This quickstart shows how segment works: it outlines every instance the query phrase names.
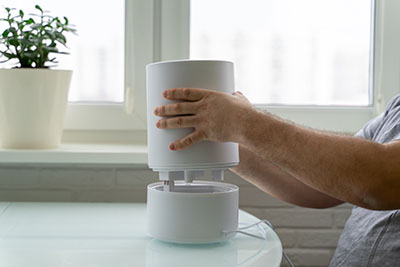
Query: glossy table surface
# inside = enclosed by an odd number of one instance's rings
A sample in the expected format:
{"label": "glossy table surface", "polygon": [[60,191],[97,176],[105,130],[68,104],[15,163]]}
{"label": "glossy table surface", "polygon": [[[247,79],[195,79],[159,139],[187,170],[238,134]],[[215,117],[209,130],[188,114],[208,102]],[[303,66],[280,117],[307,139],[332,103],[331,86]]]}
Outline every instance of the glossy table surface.
{"label": "glossy table surface", "polygon": [[[229,240],[221,243],[202,245],[181,245],[157,241],[147,234],[146,223],[146,205],[138,203],[47,203],[25,202],[0,202],[0,266],[9,267],[90,267],[173,266],[208,266],[266,266],[276,267],[280,266],[282,251],[281,243],[276,234],[265,225],[261,228],[255,227],[245,230],[253,234],[260,235],[266,232],[267,240],[262,240],[240,234]],[[259,220],[257,218],[243,211],[239,211],[239,226],[246,226]]]}

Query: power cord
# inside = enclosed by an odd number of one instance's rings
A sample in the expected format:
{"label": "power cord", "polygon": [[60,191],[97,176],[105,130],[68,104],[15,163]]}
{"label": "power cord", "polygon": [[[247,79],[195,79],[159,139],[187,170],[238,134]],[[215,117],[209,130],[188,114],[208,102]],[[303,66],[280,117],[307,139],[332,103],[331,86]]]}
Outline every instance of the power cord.
{"label": "power cord", "polygon": [[[277,232],[275,230],[272,224],[266,219],[262,219],[262,220],[244,227],[239,227],[237,230],[233,231],[226,231],[223,233],[227,234],[234,233],[234,232],[242,234],[259,239],[264,240],[268,239],[267,238],[267,234],[264,227],[260,227],[260,224],[265,223],[270,229],[274,231],[275,234],[279,236]],[[260,236],[243,231],[244,230],[254,227],[255,226],[257,226],[264,234],[264,236]],[[295,267],[294,265],[283,249],[282,250],[282,254],[285,260],[286,260],[290,267]]]}

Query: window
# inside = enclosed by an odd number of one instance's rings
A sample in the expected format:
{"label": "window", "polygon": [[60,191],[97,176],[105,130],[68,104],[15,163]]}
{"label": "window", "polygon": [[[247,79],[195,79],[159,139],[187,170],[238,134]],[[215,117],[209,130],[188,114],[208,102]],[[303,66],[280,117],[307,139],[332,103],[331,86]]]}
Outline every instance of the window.
{"label": "window", "polygon": [[125,24],[124,17],[125,5],[124,0],[120,0],[112,1],[112,9],[110,9],[111,2],[103,1],[93,3],[89,1],[70,0],[68,1],[38,0],[34,2],[27,0],[21,0],[17,1],[9,0],[3,0],[1,5],[13,8],[23,9],[27,15],[32,13],[39,14],[39,11],[34,9],[34,5],[38,4],[46,11],[50,11],[49,15],[62,17],[66,16],[69,20],[71,24],[75,25],[78,35],[67,34],[67,44],[68,48],[60,47],[60,51],[69,52],[71,55],[61,55],[53,54],[58,60],[57,68],[70,69],[74,70],[69,96],[69,102],[107,102],[122,103],[124,100],[124,34]]}
{"label": "window", "polygon": [[191,0],[190,57],[204,59],[208,58],[215,59],[221,58],[235,62],[236,68],[236,89],[243,91],[253,104],[324,105],[367,106],[372,103],[369,92],[369,79],[371,24],[371,2],[362,0],[249,0]]}
{"label": "window", "polygon": [[[120,142],[134,138],[139,131],[145,137],[146,113],[145,66],[151,62],[174,59],[217,57],[221,59],[234,61],[236,66],[236,89],[244,91],[257,106],[299,123],[322,129],[357,131],[366,121],[382,111],[388,101],[399,92],[400,54],[399,16],[400,0],[251,0],[247,1],[231,0],[124,0],[92,2],[88,1],[39,0],[35,2],[57,15],[61,11],[77,24],[82,45],[91,47],[90,56],[84,51],[87,67],[101,76],[111,74],[106,80],[113,82],[111,86],[90,77],[84,77],[82,82],[75,82],[76,93],[72,93],[66,119],[66,135],[68,140],[92,139],[95,134],[110,136]],[[81,20],[90,28],[92,20],[99,23],[92,32],[106,37],[100,39],[86,36],[86,26],[78,27]],[[27,6],[34,5],[27,0],[3,0],[0,4],[13,6],[20,5]],[[102,70],[100,64],[106,60],[115,60]],[[103,48],[92,48],[93,40],[102,44]],[[114,52],[113,57],[107,56],[105,50]],[[205,23],[204,17],[214,24]],[[87,86],[92,86],[86,94]],[[71,37],[71,48],[74,42]]]}
{"label": "window", "polygon": [[[258,108],[266,110],[304,125],[322,129],[355,132],[361,128],[365,122],[381,112],[392,97],[399,93],[400,83],[398,76],[400,72],[400,50],[400,35],[396,32],[400,27],[398,13],[400,9],[400,1],[392,0],[361,1],[357,0],[340,1],[326,0],[314,1],[310,0],[292,1],[287,0],[245,1],[210,1],[206,0],[176,1],[166,3],[162,1],[162,21],[182,19],[188,25],[192,23],[191,28],[171,27],[168,23],[162,24],[162,36],[169,36],[161,46],[171,48],[170,39],[174,39],[178,46],[190,47],[191,51],[187,51],[186,57],[215,57],[212,51],[206,49],[222,51],[220,46],[213,40],[208,40],[205,47],[204,36],[200,29],[211,29],[204,18],[213,22],[213,28],[210,32],[219,31],[226,21],[232,22],[240,30],[250,23],[257,27],[263,24],[257,22],[275,19],[282,22],[281,16],[287,18],[287,6],[291,3],[300,3],[311,8],[319,19],[310,22],[306,15],[295,19],[303,20],[288,24],[285,34],[290,32],[291,27],[300,30],[296,24],[314,29],[316,24],[324,23],[324,16],[330,17],[328,13],[343,9],[337,19],[349,19],[353,15],[359,17],[346,31],[354,31],[354,27],[361,24],[360,37],[364,40],[362,44],[347,33],[343,38],[350,40],[360,51],[335,42],[340,52],[335,54],[346,54],[339,60],[322,59],[325,65],[330,64],[330,70],[317,70],[326,76],[336,77],[337,82],[332,82],[331,78],[325,80],[321,85],[317,86],[318,77],[313,76],[314,71],[309,71],[314,66],[309,61],[304,68],[299,68],[300,63],[285,59],[295,51],[305,51],[307,45],[303,44],[289,52],[289,45],[285,46],[282,37],[279,42],[274,41],[268,45],[274,49],[284,49],[283,59],[275,60],[279,55],[267,55],[275,61],[266,63],[269,58],[257,62],[257,53],[265,53],[260,50],[253,34],[243,34],[235,39],[226,39],[239,51],[251,51],[246,53],[250,58],[232,53],[233,49],[225,45],[225,51],[215,54],[221,59],[229,59],[240,62],[238,58],[255,62],[246,62],[242,65],[236,64],[237,89],[245,91]],[[260,64],[274,64],[280,62],[272,80],[281,87],[275,91],[273,86],[269,86],[263,79],[271,81],[271,77],[265,78],[266,74],[247,77],[263,68]],[[305,96],[295,96],[298,92],[289,85],[292,81],[285,81],[282,77],[290,77],[303,84],[295,87],[303,88]],[[334,44],[329,43],[330,37],[326,36],[323,40],[329,44],[313,42],[321,47],[315,50],[324,55],[329,54],[321,51]],[[235,5],[241,5],[241,13],[235,19],[241,23],[234,23]],[[361,68],[350,67],[348,57],[354,58]],[[295,33],[295,39],[287,39],[307,43],[307,40]],[[256,6],[269,4],[276,13],[268,13],[263,6]],[[218,38],[226,37],[232,30],[228,27]],[[266,26],[271,33],[276,22]],[[253,18],[245,11],[249,10],[258,15]],[[244,66],[252,71],[239,77],[240,73],[245,73]],[[246,46],[246,42],[252,43],[251,49],[239,47]],[[294,62],[293,66],[284,65],[284,58],[287,62]],[[337,34],[343,34],[344,30],[338,29]],[[293,11],[306,11],[301,7]],[[261,81],[253,84],[250,79]],[[268,15],[272,16],[268,19],[260,17]],[[332,5],[327,13],[327,5]],[[342,70],[336,66],[346,66]],[[308,73],[303,78],[301,73]],[[312,85],[310,91],[307,85]],[[302,60],[307,57],[301,55]],[[256,99],[263,99],[262,103]],[[162,59],[169,58],[164,55]]]}
{"label": "window", "polygon": [[[78,35],[68,35],[68,49],[63,49],[71,54],[66,56],[56,55],[59,63],[57,68],[64,68],[73,69],[74,73],[71,84],[65,124],[64,140],[84,142],[115,140],[119,142],[132,139],[130,133],[121,134],[121,131],[136,131],[145,129],[145,106],[144,66],[153,60],[146,51],[152,50],[149,39],[133,40],[133,11],[139,13],[139,9],[133,8],[135,1],[130,0],[102,1],[94,3],[89,1],[39,0],[34,2],[27,0],[14,1],[10,0],[2,0],[1,6],[27,10],[27,13],[35,12],[34,5],[38,4],[45,10],[49,10],[52,16],[67,16],[70,22],[76,26]],[[142,12],[143,21],[153,19],[146,12]],[[134,56],[134,48],[142,51]],[[141,23],[142,30],[146,23]],[[138,71],[133,76],[134,68]],[[139,43],[146,42],[146,46]],[[134,86],[137,92],[133,93]]]}

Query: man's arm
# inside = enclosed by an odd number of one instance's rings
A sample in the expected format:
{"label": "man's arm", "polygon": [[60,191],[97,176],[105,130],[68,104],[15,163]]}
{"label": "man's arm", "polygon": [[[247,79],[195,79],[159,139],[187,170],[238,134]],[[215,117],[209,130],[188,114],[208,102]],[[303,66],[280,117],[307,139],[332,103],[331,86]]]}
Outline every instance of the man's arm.
{"label": "man's arm", "polygon": [[272,162],[303,183],[334,198],[366,208],[382,210],[400,208],[400,143],[380,144],[359,138],[323,133],[303,128],[283,121],[270,115],[258,111],[251,107],[250,103],[240,94],[231,95],[202,89],[188,88],[175,88],[164,91],[164,97],[171,100],[183,100],[187,102],[172,104],[160,107],[155,110],[155,115],[166,116],[186,115],[178,117],[162,119],[156,124],[160,129],[173,128],[194,128],[193,132],[180,140],[174,142],[169,146],[173,150],[180,150],[200,141],[207,140],[225,142],[236,142],[242,144],[254,153],[267,160]]}
{"label": "man's arm", "polygon": [[311,188],[298,180],[271,162],[261,157],[242,145],[239,145],[239,149],[240,161],[239,165],[232,169],[232,171],[270,195],[274,197],[299,206],[311,208],[329,208],[343,203],[343,201],[338,200],[316,190]]}
{"label": "man's arm", "polygon": [[[238,141],[244,144],[252,151],[272,161],[305,184],[311,187],[341,200],[355,204],[359,206],[371,209],[395,209],[400,207],[400,143],[381,144],[359,138],[317,132],[287,123],[274,117],[254,110],[247,120],[242,121],[244,129],[249,129],[238,137]],[[251,125],[251,129],[247,128]]]}

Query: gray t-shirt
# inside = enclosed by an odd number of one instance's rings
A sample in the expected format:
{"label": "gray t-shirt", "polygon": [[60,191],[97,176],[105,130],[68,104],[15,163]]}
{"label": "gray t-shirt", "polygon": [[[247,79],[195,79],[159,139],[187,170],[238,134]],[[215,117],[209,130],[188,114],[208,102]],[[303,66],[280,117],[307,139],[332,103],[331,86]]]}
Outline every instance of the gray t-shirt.
{"label": "gray t-shirt", "polygon": [[[338,246],[330,264],[331,267],[347,266],[356,267],[360,266],[367,267],[373,266],[386,267],[400,266],[400,217],[399,210],[381,211],[370,210],[355,206],[350,217],[345,225],[344,230],[338,242]],[[400,138],[400,95],[398,95],[387,106],[385,112],[368,122],[356,135],[379,143],[388,143]]]}

